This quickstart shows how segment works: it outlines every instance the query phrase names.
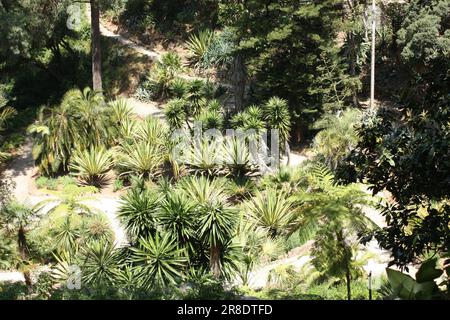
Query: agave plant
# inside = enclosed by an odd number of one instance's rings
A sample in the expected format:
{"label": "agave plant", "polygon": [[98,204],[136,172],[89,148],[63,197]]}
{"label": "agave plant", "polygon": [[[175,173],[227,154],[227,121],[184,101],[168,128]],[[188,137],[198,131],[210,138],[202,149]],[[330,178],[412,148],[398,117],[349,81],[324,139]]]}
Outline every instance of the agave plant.
{"label": "agave plant", "polygon": [[120,144],[129,144],[134,142],[134,137],[135,139],[136,133],[137,121],[133,119],[127,118],[129,119],[124,120],[117,129],[117,143]]}
{"label": "agave plant", "polygon": [[92,146],[89,150],[77,151],[73,154],[69,168],[74,176],[75,176],[86,184],[100,187],[106,184],[109,180],[107,175],[113,164],[111,153],[102,147],[98,148]]}
{"label": "agave plant", "polygon": [[138,238],[142,237],[146,238],[156,232],[156,217],[159,207],[160,198],[157,194],[144,190],[144,191],[134,188],[121,198],[120,202],[121,204],[118,213],[119,217],[124,225],[126,229],[128,237],[131,242],[135,242]]}
{"label": "agave plant", "polygon": [[132,262],[137,266],[138,270],[139,279],[142,286],[147,289],[153,289],[155,285],[164,288],[171,284],[175,284],[184,277],[182,271],[186,264],[187,260],[183,249],[179,249],[176,240],[168,233],[161,235],[158,233],[154,236],[150,236],[147,238],[141,238],[138,247],[133,247]]}
{"label": "agave plant", "polygon": [[187,46],[190,53],[190,59],[192,64],[199,66],[204,58],[209,46],[210,46],[214,39],[214,32],[210,30],[203,30],[197,34],[190,36],[187,42]]}
{"label": "agave plant", "polygon": [[244,204],[246,217],[256,226],[265,229],[271,237],[275,237],[279,235],[288,233],[293,227],[297,216],[292,203],[288,198],[284,191],[267,188],[265,191],[257,191],[254,197],[249,201]]}
{"label": "agave plant", "polygon": [[233,53],[236,47],[235,43],[235,39],[236,35],[234,31],[226,28],[223,32],[218,32],[204,54],[201,61],[202,67],[207,68],[216,67],[226,69],[230,67],[232,63],[233,59]]}
{"label": "agave plant", "polygon": [[134,175],[145,178],[152,178],[156,176],[161,172],[161,168],[165,158],[165,151],[162,146],[153,144],[154,143],[143,141],[132,144],[127,144],[119,148],[117,159],[117,164],[122,173],[120,175]]}

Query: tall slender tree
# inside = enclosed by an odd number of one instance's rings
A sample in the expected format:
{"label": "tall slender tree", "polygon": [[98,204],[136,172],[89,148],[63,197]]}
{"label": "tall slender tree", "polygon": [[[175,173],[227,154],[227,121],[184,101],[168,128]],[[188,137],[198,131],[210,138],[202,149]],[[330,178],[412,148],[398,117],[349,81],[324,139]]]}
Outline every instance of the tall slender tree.
{"label": "tall slender tree", "polygon": [[90,0],[91,12],[91,31],[92,43],[91,47],[92,49],[92,67],[93,87],[94,91],[103,91],[102,78],[102,53],[101,49],[100,18],[100,5],[99,0]]}

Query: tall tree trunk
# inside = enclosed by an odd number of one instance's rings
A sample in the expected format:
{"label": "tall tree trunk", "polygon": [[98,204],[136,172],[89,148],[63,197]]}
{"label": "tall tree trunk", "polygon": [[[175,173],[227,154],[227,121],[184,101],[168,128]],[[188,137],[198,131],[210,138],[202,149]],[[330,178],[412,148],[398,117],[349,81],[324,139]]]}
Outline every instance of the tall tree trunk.
{"label": "tall tree trunk", "polygon": [[[357,60],[356,54],[357,56],[356,49],[356,43],[355,38],[351,31],[350,30],[348,37],[350,54],[349,55],[350,70],[350,75],[353,77],[357,76],[356,75],[356,58]],[[352,100],[354,107],[358,107],[359,103],[356,90],[355,90],[352,95]]]}
{"label": "tall tree trunk", "polygon": [[349,268],[347,267],[346,273],[346,277],[347,293],[347,297],[350,302],[351,298],[351,277]]}
{"label": "tall tree trunk", "polygon": [[351,300],[351,273],[350,269],[351,259],[351,253],[350,249],[346,243],[345,244],[344,232],[343,234],[343,229],[340,229],[340,230],[336,232],[336,236],[337,240],[341,247],[344,252],[344,256],[345,262],[344,260],[345,266],[345,274],[347,290],[347,296],[348,300]]}
{"label": "tall tree trunk", "polygon": [[20,256],[23,261],[26,261],[28,257],[27,250],[28,250],[24,227],[22,226],[20,226],[18,232],[17,237],[18,235],[18,245]]}
{"label": "tall tree trunk", "polygon": [[286,139],[285,144],[285,151],[287,159],[287,168],[290,164],[291,160],[290,148],[289,143]]}
{"label": "tall tree trunk", "polygon": [[[348,48],[348,52],[349,72],[352,77],[356,77],[356,70],[357,50],[357,46],[355,37],[352,30],[348,30],[347,33]],[[345,17],[350,20],[353,21],[360,18],[355,12],[358,3],[351,0],[347,0],[344,4],[344,9],[346,13]],[[359,103],[356,90],[352,95],[352,101],[354,106],[357,107],[359,106]]]}
{"label": "tall tree trunk", "polygon": [[102,91],[102,72],[101,67],[102,59],[100,37],[100,10],[98,0],[90,0],[91,8],[91,19],[92,53],[92,65],[93,87],[93,91]]}
{"label": "tall tree trunk", "polygon": [[220,246],[218,245],[212,245],[210,249],[210,266],[211,272],[215,278],[220,278],[221,271],[220,264]]}
{"label": "tall tree trunk", "polygon": [[[28,260],[28,249],[26,237],[25,230],[23,226],[20,226],[18,232],[17,237],[18,235],[18,244],[19,252],[22,262],[21,262],[24,266]],[[31,292],[32,286],[31,273],[29,269],[25,268],[22,272],[23,275],[29,292]]]}
{"label": "tall tree trunk", "polygon": [[246,82],[246,70],[242,55],[238,54],[234,57],[233,62],[232,83],[234,92],[234,96],[235,110],[237,112],[241,111],[243,107],[244,101]]}

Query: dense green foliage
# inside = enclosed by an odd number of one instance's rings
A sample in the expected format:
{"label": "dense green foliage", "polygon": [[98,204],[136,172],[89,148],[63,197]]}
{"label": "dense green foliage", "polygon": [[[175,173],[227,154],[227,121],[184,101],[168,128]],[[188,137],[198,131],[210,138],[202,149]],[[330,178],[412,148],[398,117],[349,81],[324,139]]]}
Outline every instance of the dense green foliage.
{"label": "dense green foliage", "polygon": [[[93,0],[80,3],[68,0],[0,0],[0,204],[0,270],[19,271],[24,275],[25,284],[0,284],[0,299],[234,299],[244,295],[280,299],[367,299],[365,284],[373,263],[399,266],[401,271],[386,268],[386,278],[374,276],[384,284],[373,294],[376,299],[448,299],[449,286],[450,218],[450,3],[446,0],[378,1],[377,32],[372,35],[370,3],[360,0],[299,1],[295,0]],[[376,101],[368,102],[371,65],[369,57],[371,36],[375,36]],[[112,32],[113,26],[120,37],[99,30],[98,24]],[[401,272],[413,267],[418,270],[413,277]],[[381,253],[377,245],[391,254],[390,261]],[[35,205],[16,200],[30,197]],[[30,164],[32,155],[36,170]]]}

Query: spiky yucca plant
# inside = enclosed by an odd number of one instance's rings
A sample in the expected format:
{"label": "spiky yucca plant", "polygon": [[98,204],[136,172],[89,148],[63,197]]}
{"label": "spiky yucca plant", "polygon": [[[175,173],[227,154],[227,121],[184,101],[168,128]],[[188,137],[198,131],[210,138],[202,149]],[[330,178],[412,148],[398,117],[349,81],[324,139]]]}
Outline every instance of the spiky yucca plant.
{"label": "spiky yucca plant", "polygon": [[118,251],[115,248],[113,243],[101,241],[93,241],[83,248],[83,257],[84,263],[82,267],[83,275],[83,281],[87,284],[100,286],[103,285],[113,285],[118,277],[119,263]]}
{"label": "spiky yucca plant", "polygon": [[278,130],[280,141],[280,145],[284,146],[284,150],[288,158],[288,165],[290,161],[289,155],[290,153],[289,143],[291,127],[291,116],[289,110],[288,102],[286,100],[276,97],[272,97],[263,107],[264,121],[265,119],[266,123],[269,130],[273,129]]}
{"label": "spiky yucca plant", "polygon": [[145,238],[156,232],[156,217],[159,207],[160,198],[158,194],[145,190],[144,191],[134,188],[121,198],[118,214],[121,221],[125,227],[129,239],[133,244],[141,237]]}
{"label": "spiky yucca plant", "polygon": [[263,191],[257,191],[254,197],[249,201],[244,204],[246,217],[257,227],[261,227],[267,231],[272,238],[283,234],[288,234],[293,227],[297,215],[294,209],[292,202],[288,199],[288,195],[283,191],[268,188]]}
{"label": "spiky yucca plant", "polygon": [[164,227],[164,229],[176,237],[178,245],[186,246],[193,251],[192,242],[196,237],[197,230],[195,213],[196,203],[184,193],[179,190],[174,190],[167,193],[164,200],[162,201],[157,216],[159,224]]}
{"label": "spiky yucca plant", "polygon": [[177,129],[181,129],[185,124],[187,120],[186,111],[186,106],[187,102],[183,99],[179,98],[176,98],[169,101],[165,107],[165,113],[166,119],[169,125],[172,130]]}
{"label": "spiky yucca plant", "polygon": [[230,137],[226,139],[221,152],[223,152],[225,156],[225,163],[227,167],[231,174],[235,176],[242,176],[248,174],[257,170],[257,165],[252,158],[246,141],[242,138]]}
{"label": "spiky yucca plant", "polygon": [[140,141],[148,142],[155,145],[163,145],[167,139],[167,135],[168,131],[166,125],[162,121],[155,117],[149,116],[144,119],[144,121],[138,122],[136,128],[135,133],[135,137]]}
{"label": "spiky yucca plant", "polygon": [[222,142],[215,139],[210,140],[205,138],[200,141],[193,143],[187,154],[183,155],[183,162],[188,166],[189,170],[196,174],[209,176],[213,176],[222,173],[223,165],[223,156],[221,153]]}
{"label": "spiky yucca plant", "polygon": [[190,53],[190,57],[191,63],[197,66],[200,66],[207,52],[209,47],[214,39],[214,32],[210,30],[204,30],[196,34],[190,36],[187,42],[187,46]]}
{"label": "spiky yucca plant", "polygon": [[157,233],[153,236],[146,238],[141,238],[138,247],[132,248],[133,253],[132,258],[133,263],[139,268],[139,279],[142,286],[148,289],[154,288],[155,285],[163,288],[175,284],[183,278],[183,270],[187,262],[183,248],[179,249],[176,240],[168,233],[161,235]]}
{"label": "spiky yucca plant", "polygon": [[204,110],[195,120],[201,122],[204,131],[205,130],[214,129],[221,130],[223,126],[223,121],[224,123],[223,115],[219,112],[221,111],[213,110]]}

